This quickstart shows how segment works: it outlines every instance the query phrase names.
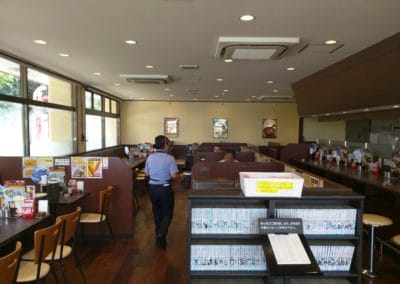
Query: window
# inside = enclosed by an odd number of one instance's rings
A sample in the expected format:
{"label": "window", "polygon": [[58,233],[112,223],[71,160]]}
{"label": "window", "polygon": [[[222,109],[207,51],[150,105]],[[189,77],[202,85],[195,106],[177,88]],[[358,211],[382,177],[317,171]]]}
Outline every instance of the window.
{"label": "window", "polygon": [[0,142],[0,156],[23,156],[24,152],[23,125],[23,108],[22,104],[5,102],[0,101],[0,131],[1,135]]}
{"label": "window", "polygon": [[68,106],[72,106],[72,88],[71,83],[65,81],[35,70],[28,68],[28,97],[36,101],[58,104]]}
{"label": "window", "polygon": [[86,118],[86,151],[119,145],[119,121],[118,102],[102,94],[86,91],[85,94]]}
{"label": "window", "polygon": [[86,115],[86,151],[88,151],[102,148],[102,118],[101,116],[93,115]]}
{"label": "window", "polygon": [[17,97],[21,97],[20,86],[20,68],[19,64],[13,62],[0,57],[0,94],[4,95]]}
{"label": "window", "polygon": [[51,156],[64,155],[73,153],[73,129],[72,124],[73,112],[59,109],[41,107],[29,106],[29,129],[30,143],[29,147],[31,156]]}
{"label": "window", "polygon": [[102,97],[101,96],[97,94],[93,94],[93,109],[95,110],[102,111],[102,99],[101,101]]}
{"label": "window", "polygon": [[117,128],[118,120],[117,118],[106,117],[105,120],[105,146],[107,147],[116,146],[118,143],[117,139],[118,127]]}

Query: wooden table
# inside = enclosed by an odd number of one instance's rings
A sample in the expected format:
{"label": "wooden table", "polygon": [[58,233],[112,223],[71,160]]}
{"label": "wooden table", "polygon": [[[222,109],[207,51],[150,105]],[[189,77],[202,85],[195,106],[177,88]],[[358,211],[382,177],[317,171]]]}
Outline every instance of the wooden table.
{"label": "wooden table", "polygon": [[130,159],[122,158],[122,159],[126,164],[126,165],[132,169],[136,169],[137,168],[141,169],[144,168],[146,160],[145,158],[139,159]]}
{"label": "wooden table", "polygon": [[80,193],[67,194],[65,195],[61,193],[59,195],[58,200],[50,201],[49,202],[49,209],[52,221],[54,223],[57,216],[72,212],[89,194],[90,193],[84,192]]}
{"label": "wooden table", "polygon": [[15,243],[17,240],[21,241],[24,250],[33,246],[33,232],[38,229],[43,228],[49,225],[51,221],[49,215],[46,216],[39,218],[29,219],[25,219],[21,217],[15,218],[0,219],[0,256],[8,253],[14,249]]}

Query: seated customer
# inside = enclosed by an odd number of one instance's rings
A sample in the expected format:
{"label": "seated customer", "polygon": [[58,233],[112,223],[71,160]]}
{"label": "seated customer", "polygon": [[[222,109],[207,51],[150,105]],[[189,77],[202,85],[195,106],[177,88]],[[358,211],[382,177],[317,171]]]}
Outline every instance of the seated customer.
{"label": "seated customer", "polygon": [[239,162],[239,161],[235,159],[236,155],[236,152],[235,151],[231,149],[229,149],[225,150],[225,152],[224,159],[219,161],[220,162]]}
{"label": "seated customer", "polygon": [[222,147],[219,145],[215,145],[213,148],[213,152],[222,152]]}

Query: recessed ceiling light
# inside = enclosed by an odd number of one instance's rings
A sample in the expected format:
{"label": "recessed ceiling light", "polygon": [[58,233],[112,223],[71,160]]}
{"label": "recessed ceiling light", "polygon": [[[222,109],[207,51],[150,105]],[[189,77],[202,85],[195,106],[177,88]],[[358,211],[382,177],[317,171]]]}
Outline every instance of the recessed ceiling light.
{"label": "recessed ceiling light", "polygon": [[154,66],[152,65],[146,65],[145,67],[148,69],[154,69]]}
{"label": "recessed ceiling light", "polygon": [[135,45],[137,42],[133,40],[127,40],[124,42],[130,45]]}
{"label": "recessed ceiling light", "polygon": [[367,108],[365,108],[364,111],[367,112],[370,110]]}
{"label": "recessed ceiling light", "polygon": [[222,82],[223,80],[223,78],[217,78],[217,81]]}
{"label": "recessed ceiling light", "polygon": [[343,110],[342,114],[346,114],[348,112],[344,111]]}
{"label": "recessed ceiling light", "polygon": [[256,98],[255,94],[254,96],[253,94],[252,98]]}
{"label": "recessed ceiling light", "polygon": [[227,89],[222,90],[225,92],[226,92],[230,91]]}
{"label": "recessed ceiling light", "polygon": [[43,40],[34,40],[33,42],[40,45],[46,45],[47,43],[47,41]]}
{"label": "recessed ceiling light", "polygon": [[221,97],[218,95],[213,96],[216,98],[217,98]]}
{"label": "recessed ceiling light", "polygon": [[252,21],[256,18],[252,15],[248,14],[246,15],[244,15],[240,16],[240,20],[244,22],[247,22]]}
{"label": "recessed ceiling light", "polygon": [[100,76],[102,74],[99,72],[94,72],[93,75]]}
{"label": "recessed ceiling light", "polygon": [[398,105],[393,105],[393,108],[399,108],[400,106]]}
{"label": "recessed ceiling light", "polygon": [[333,45],[337,43],[337,41],[335,40],[329,40],[325,41],[325,44],[328,45]]}
{"label": "recessed ceiling light", "polygon": [[171,94],[168,96],[172,97],[175,95]]}
{"label": "recessed ceiling light", "polygon": [[275,89],[271,91],[274,93],[277,93],[278,91],[279,90]]}
{"label": "recessed ceiling light", "polygon": [[169,91],[171,89],[167,88],[164,88],[165,91]]}
{"label": "recessed ceiling light", "polygon": [[324,115],[329,116],[330,116],[330,113],[327,113]]}
{"label": "recessed ceiling light", "polygon": [[287,71],[293,71],[297,68],[293,67],[287,67],[287,69],[286,67]]}
{"label": "recessed ceiling light", "polygon": [[116,86],[120,86],[120,84],[118,83],[113,84]]}
{"label": "recessed ceiling light", "polygon": [[234,61],[231,59],[225,59],[224,62],[226,63],[230,63]]}
{"label": "recessed ceiling light", "polygon": [[266,82],[268,83],[266,84],[273,84],[275,82],[271,80],[270,80]]}
{"label": "recessed ceiling light", "polygon": [[62,57],[68,57],[71,55],[64,53],[59,53],[58,55]]}

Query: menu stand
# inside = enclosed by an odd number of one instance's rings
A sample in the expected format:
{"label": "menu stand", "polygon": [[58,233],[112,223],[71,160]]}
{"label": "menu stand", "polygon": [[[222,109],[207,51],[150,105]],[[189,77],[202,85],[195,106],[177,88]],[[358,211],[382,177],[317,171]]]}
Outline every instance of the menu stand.
{"label": "menu stand", "polygon": [[[295,218],[275,219],[261,218],[263,219],[259,219],[259,234],[263,235],[263,247],[267,262],[267,270],[270,276],[282,276],[284,284],[290,284],[290,276],[299,276],[303,277],[312,276],[317,276],[322,274],[311,250],[303,234],[302,219]],[[290,248],[292,249],[290,251],[284,252]],[[285,259],[285,254],[287,255],[287,259]]]}

